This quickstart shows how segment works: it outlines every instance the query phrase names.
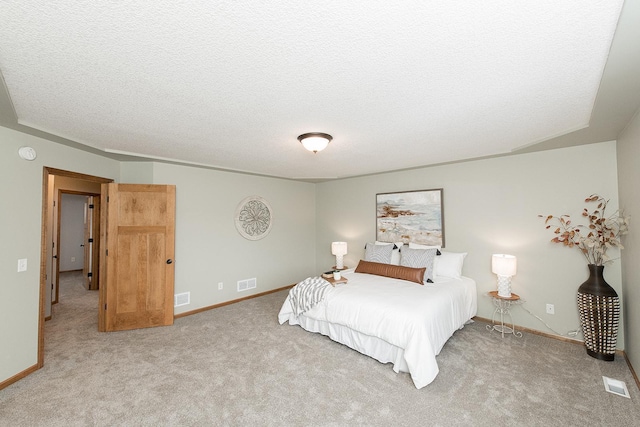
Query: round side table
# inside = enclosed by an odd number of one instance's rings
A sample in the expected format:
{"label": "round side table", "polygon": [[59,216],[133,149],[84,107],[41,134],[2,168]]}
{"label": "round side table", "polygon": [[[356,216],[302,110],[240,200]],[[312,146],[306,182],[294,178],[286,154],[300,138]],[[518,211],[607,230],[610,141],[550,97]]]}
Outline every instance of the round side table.
{"label": "round side table", "polygon": [[[510,297],[503,297],[498,295],[498,291],[492,291],[487,294],[492,298],[495,308],[492,318],[492,324],[486,326],[489,331],[495,330],[501,333],[504,339],[505,334],[512,334],[518,338],[522,337],[522,333],[515,330],[515,326],[510,312],[511,306],[521,304],[522,302],[517,294],[512,293]],[[505,315],[509,318],[511,326],[505,325]],[[497,324],[495,318],[498,313],[500,316],[500,322]]]}

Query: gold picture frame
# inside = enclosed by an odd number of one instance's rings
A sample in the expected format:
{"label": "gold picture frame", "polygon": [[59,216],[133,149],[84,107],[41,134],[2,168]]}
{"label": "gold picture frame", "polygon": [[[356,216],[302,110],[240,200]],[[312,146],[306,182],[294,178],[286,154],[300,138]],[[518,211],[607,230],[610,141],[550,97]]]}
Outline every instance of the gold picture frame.
{"label": "gold picture frame", "polygon": [[383,242],[404,243],[414,243],[424,245],[445,247],[443,200],[443,188],[438,189],[420,190],[376,194],[376,240]]}

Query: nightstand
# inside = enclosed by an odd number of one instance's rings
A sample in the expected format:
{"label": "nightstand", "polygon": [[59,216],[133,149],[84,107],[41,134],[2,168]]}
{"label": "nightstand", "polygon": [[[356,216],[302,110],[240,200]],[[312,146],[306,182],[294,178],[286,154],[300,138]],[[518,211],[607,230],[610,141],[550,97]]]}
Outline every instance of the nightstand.
{"label": "nightstand", "polygon": [[332,277],[328,278],[323,278],[327,281],[333,286],[340,284],[347,283],[348,281],[346,278],[342,277],[339,279],[335,279]]}
{"label": "nightstand", "polygon": [[[487,330],[491,331],[495,330],[501,333],[504,339],[505,334],[512,334],[518,338],[522,337],[522,333],[515,330],[515,326],[510,311],[512,305],[518,305],[522,303],[520,297],[516,294],[512,293],[510,297],[503,297],[498,295],[498,291],[492,291],[487,294],[492,298],[495,308],[492,318],[492,324],[486,326]],[[508,316],[510,320],[511,326],[505,325],[505,316]],[[495,320],[496,314],[500,314],[500,322],[497,324]]]}

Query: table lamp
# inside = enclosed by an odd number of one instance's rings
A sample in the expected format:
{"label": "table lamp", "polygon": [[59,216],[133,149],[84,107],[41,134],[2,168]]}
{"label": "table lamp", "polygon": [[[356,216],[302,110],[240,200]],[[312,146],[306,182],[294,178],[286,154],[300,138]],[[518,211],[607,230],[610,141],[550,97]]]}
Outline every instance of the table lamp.
{"label": "table lamp", "polygon": [[511,298],[511,277],[516,274],[517,264],[516,256],[504,254],[492,254],[492,272],[498,276],[498,296],[506,298]]}
{"label": "table lamp", "polygon": [[332,242],[331,247],[332,254],[336,256],[336,269],[340,270],[344,269],[343,258],[347,253],[347,242]]}

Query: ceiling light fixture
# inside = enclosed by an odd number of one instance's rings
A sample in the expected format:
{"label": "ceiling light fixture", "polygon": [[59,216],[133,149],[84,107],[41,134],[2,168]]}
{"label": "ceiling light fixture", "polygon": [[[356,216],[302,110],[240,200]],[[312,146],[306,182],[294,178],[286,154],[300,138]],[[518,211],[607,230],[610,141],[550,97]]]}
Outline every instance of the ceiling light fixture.
{"label": "ceiling light fixture", "polygon": [[333,138],[331,135],[325,133],[315,132],[301,134],[297,139],[301,142],[305,149],[312,151],[316,153],[325,149]]}

